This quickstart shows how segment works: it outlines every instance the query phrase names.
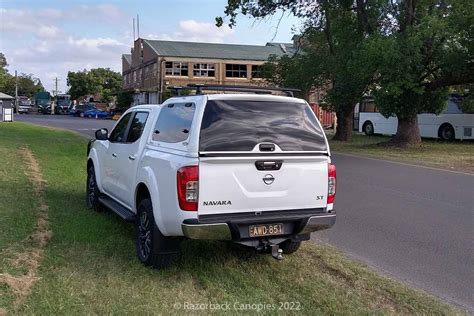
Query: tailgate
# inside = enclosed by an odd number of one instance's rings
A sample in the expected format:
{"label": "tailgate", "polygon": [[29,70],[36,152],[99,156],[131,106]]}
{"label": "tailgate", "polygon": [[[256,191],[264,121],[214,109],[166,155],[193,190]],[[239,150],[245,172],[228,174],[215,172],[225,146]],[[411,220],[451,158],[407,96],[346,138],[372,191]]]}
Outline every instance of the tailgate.
{"label": "tailgate", "polygon": [[199,200],[198,215],[222,214],[284,210],[293,210],[326,207],[328,184],[328,156],[277,156],[273,157],[201,157],[199,165]]}

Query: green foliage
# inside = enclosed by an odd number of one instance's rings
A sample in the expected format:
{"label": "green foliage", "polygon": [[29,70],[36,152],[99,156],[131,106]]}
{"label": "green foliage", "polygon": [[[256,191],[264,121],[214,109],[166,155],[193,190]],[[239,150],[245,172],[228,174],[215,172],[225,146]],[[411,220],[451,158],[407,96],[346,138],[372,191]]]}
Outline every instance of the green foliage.
{"label": "green foliage", "polygon": [[[263,0],[252,2],[245,0],[228,0],[224,13],[231,28],[236,24],[236,17],[240,14],[260,19],[282,10],[290,12],[304,21],[302,52],[292,57],[271,58],[267,79],[275,83],[289,85],[308,91],[313,87],[327,87],[326,106],[347,119],[356,103],[365,93],[373,93],[381,111],[385,116],[396,115],[409,126],[416,124],[416,114],[424,112],[440,112],[445,105],[449,86],[474,82],[473,52],[474,42],[474,0],[407,0],[397,1],[375,0],[370,1],[358,0],[314,0],[309,6],[307,1]],[[224,24],[225,17],[218,17],[215,22],[219,26]],[[420,140],[419,134],[409,141],[416,142]],[[350,124],[350,120],[344,120],[345,124]]]}
{"label": "green foliage", "polygon": [[85,95],[96,94],[100,94],[103,102],[110,102],[115,94],[116,95],[121,91],[122,85],[122,77],[120,73],[112,71],[108,68],[95,68],[97,69],[86,70],[75,72],[68,72],[67,83],[70,88],[69,93],[72,99],[76,99]]}
{"label": "green foliage", "polygon": [[377,77],[374,83],[374,96],[382,114],[386,116],[397,115],[399,119],[410,119],[423,112],[440,113],[446,105],[448,87],[454,84],[474,82],[472,63],[472,43],[469,39],[472,35],[472,24],[468,27],[468,23],[474,19],[474,6],[472,1],[420,1],[413,4],[412,12],[413,18],[408,17],[405,2],[399,3],[389,7],[389,13],[399,18],[393,25],[371,43],[372,55],[376,64]]}
{"label": "green foliage", "polygon": [[[166,89],[163,93],[162,102],[163,102],[172,97],[177,96],[177,94],[174,90]],[[190,94],[191,92],[192,91],[187,89],[183,89],[179,92],[181,96],[185,96]]]}
{"label": "green foliage", "polygon": [[[18,75],[18,95],[32,97],[35,92],[41,91],[45,90],[39,78],[35,78],[33,74],[28,74],[22,73]],[[15,96],[15,76],[10,74],[7,69],[8,64],[6,58],[3,53],[0,53],[0,91],[9,95]]]}
{"label": "green foliage", "polygon": [[117,98],[117,109],[120,111],[124,111],[130,107],[133,101],[133,92],[126,91],[122,91],[118,93]]}

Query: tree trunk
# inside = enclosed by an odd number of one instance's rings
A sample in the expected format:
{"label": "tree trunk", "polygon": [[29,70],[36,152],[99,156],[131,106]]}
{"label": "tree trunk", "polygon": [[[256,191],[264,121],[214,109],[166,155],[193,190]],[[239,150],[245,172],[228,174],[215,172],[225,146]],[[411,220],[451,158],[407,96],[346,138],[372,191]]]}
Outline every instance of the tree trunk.
{"label": "tree trunk", "polygon": [[401,147],[406,147],[416,145],[421,145],[421,139],[417,119],[416,113],[413,117],[405,118],[399,118],[398,122],[397,133],[385,144]]}
{"label": "tree trunk", "polygon": [[352,106],[336,112],[337,122],[336,132],[333,138],[335,140],[348,142],[352,140],[353,118],[354,107]]}

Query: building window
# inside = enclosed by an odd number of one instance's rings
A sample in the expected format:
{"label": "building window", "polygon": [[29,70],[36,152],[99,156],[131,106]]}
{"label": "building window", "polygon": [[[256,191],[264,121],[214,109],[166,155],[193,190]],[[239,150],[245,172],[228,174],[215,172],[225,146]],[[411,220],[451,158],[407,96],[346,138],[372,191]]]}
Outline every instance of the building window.
{"label": "building window", "polygon": [[239,78],[246,78],[247,76],[247,65],[239,64],[226,64],[226,77]]}
{"label": "building window", "polygon": [[134,83],[137,82],[137,71],[133,71],[133,81]]}
{"label": "building window", "polygon": [[188,76],[188,63],[180,62],[166,62],[165,65],[165,73],[166,75],[183,76]]}
{"label": "building window", "polygon": [[215,64],[194,64],[193,67],[193,76],[202,77],[215,77]]}
{"label": "building window", "polygon": [[261,65],[252,65],[252,78],[262,78],[262,74],[263,68]]}

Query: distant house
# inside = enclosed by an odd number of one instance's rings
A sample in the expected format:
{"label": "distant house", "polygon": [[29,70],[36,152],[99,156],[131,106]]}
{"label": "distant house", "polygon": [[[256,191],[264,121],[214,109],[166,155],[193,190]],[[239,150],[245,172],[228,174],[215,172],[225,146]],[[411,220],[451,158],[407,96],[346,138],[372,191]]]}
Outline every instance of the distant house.
{"label": "distant house", "polygon": [[135,42],[130,54],[122,54],[122,66],[123,86],[124,90],[133,91],[135,104],[156,103],[160,102],[160,95],[165,91],[167,86],[186,85],[190,83],[208,83],[232,85],[253,84],[263,83],[261,76],[261,65],[265,63],[271,55],[279,56],[294,52],[293,43],[268,43],[264,46],[185,42],[154,40],[138,38]]}

